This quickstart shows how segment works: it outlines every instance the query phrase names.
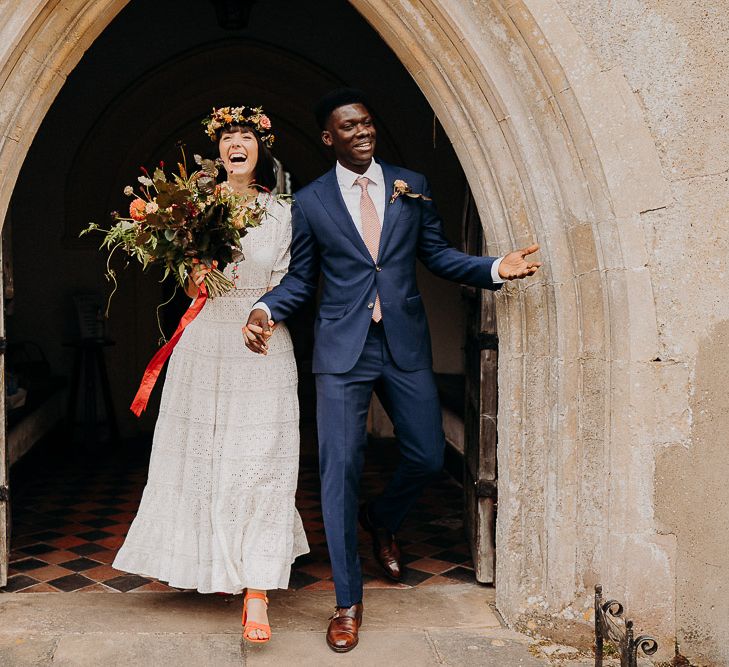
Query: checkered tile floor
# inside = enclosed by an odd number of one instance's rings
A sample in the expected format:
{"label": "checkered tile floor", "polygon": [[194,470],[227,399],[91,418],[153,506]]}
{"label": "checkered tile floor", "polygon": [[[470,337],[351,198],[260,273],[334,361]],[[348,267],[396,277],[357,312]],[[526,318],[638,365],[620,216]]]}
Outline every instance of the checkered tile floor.
{"label": "checkered tile floor", "polygon": [[[136,512],[146,478],[146,459],[137,457],[126,462],[101,462],[94,467],[64,464],[63,458],[41,469],[35,464],[32,478],[14,498],[9,577],[5,592],[174,592],[178,590],[157,581],[115,570],[111,564]],[[360,532],[360,549],[366,588],[404,588],[437,584],[451,584],[475,581],[468,547],[463,536],[461,488],[446,476],[429,488],[410,515],[399,535],[406,572],[402,583],[396,584],[385,579],[373,558],[368,534]],[[297,560],[292,571],[290,587],[294,589],[333,590],[319,501],[319,484],[314,463],[302,466],[297,501],[312,551]],[[362,496],[366,499],[379,491],[389,469],[376,463],[381,457],[368,455],[370,462],[363,476]]]}

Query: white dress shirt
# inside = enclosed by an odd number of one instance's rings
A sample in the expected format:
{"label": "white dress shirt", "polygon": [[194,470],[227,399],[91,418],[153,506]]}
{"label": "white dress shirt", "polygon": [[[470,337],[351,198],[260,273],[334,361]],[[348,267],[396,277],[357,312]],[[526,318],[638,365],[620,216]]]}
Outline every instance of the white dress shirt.
{"label": "white dress shirt", "polygon": [[[367,190],[375,206],[381,227],[383,223],[387,196],[387,190],[382,167],[373,159],[367,170],[362,174],[355,173],[337,162],[335,169],[336,176],[345,205],[360,235],[362,235],[361,214],[360,202],[362,190],[355,182],[361,176],[367,177],[369,181]],[[491,270],[492,281],[496,284],[506,282],[498,273],[499,266],[503,257],[494,260]],[[256,302],[251,310],[259,308],[264,310],[270,319],[271,315],[269,307],[263,302]]]}
{"label": "white dress shirt", "polygon": [[356,182],[360,176],[365,177],[369,180],[367,187],[367,191],[375,206],[380,226],[383,225],[386,202],[386,191],[382,167],[373,159],[371,164],[363,174],[358,174],[348,169],[337,162],[335,170],[338,183],[345,205],[360,235],[363,234],[361,219],[361,199],[362,189]]}

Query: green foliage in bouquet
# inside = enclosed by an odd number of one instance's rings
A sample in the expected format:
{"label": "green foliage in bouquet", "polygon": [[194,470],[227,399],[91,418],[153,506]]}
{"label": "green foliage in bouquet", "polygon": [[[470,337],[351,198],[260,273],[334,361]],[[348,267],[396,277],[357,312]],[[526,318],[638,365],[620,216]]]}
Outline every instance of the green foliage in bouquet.
{"label": "green foliage in bouquet", "polygon": [[227,264],[241,260],[240,241],[250,227],[259,226],[266,211],[266,201],[261,197],[247,198],[233,191],[227,183],[217,184],[220,162],[193,156],[199,168],[188,175],[185,152],[182,148],[182,162],[178,164],[178,173],[167,176],[162,162],[151,174],[141,166],[143,175],[139,177],[139,193],[131,186],[124,187],[124,194],[134,198],[130,204],[128,217],[112,212],[113,225],[107,230],[92,222],[80,235],[98,231],[104,235],[100,248],[108,249],[107,276],[115,285],[108,302],[117,288],[116,274],[109,262],[118,249],[140,262],[145,271],[151,264],[164,266],[163,280],[173,277],[183,288],[187,276],[195,263],[200,262],[214,268],[206,275],[204,282],[210,297],[216,297],[232,289],[234,285],[222,272]]}

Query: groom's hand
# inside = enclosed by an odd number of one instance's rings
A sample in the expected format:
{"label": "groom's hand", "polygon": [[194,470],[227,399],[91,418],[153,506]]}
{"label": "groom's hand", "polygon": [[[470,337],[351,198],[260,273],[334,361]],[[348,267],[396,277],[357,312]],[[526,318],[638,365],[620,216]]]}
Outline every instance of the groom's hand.
{"label": "groom's hand", "polygon": [[267,342],[273,332],[273,322],[269,320],[266,312],[262,309],[255,309],[250,314],[247,322],[243,329],[243,336],[246,347],[252,351],[261,354],[267,354],[268,347]]}
{"label": "groom's hand", "polygon": [[533,275],[543,263],[539,262],[531,262],[526,260],[527,256],[536,252],[540,249],[538,244],[534,244],[526,248],[512,252],[504,256],[499,266],[498,272],[501,277],[506,280],[521,279]]}

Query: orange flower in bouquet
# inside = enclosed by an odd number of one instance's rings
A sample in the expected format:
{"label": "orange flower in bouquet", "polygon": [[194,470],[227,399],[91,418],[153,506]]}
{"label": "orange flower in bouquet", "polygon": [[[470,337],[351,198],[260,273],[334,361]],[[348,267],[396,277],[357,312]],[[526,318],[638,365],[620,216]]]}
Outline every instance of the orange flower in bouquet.
{"label": "orange flower in bouquet", "polygon": [[136,221],[143,221],[146,216],[146,202],[139,198],[135,198],[131,203],[129,209],[131,218]]}

